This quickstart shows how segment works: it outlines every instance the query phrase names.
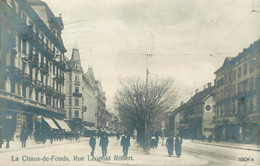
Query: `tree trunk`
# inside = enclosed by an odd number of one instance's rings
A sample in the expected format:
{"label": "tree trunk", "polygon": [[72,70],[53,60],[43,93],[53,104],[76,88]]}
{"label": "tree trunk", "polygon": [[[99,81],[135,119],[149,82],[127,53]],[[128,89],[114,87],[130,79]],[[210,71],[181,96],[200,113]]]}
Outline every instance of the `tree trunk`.
{"label": "tree trunk", "polygon": [[146,154],[150,154],[150,129],[148,124],[146,120],[145,125],[145,152]]}

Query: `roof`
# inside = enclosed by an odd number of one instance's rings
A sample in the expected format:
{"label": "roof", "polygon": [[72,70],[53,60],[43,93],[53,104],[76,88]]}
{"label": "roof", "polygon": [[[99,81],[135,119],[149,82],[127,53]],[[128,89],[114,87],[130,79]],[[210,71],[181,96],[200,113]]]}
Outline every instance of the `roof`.
{"label": "roof", "polygon": [[205,98],[213,92],[214,86],[210,86],[212,87],[207,88],[200,92],[199,92],[192,97],[191,98],[186,104],[193,105],[195,105],[204,101]]}

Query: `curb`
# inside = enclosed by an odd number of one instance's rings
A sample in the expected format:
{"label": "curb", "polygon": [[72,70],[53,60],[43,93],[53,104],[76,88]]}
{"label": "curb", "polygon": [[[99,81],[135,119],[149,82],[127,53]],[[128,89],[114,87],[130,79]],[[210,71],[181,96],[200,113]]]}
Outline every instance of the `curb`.
{"label": "curb", "polygon": [[5,153],[19,151],[34,149],[41,148],[47,148],[49,147],[62,145],[69,144],[77,143],[86,141],[88,140],[78,140],[80,141],[69,142],[57,144],[42,145],[32,147],[22,148],[16,149],[12,149],[4,151],[5,150],[1,151],[0,149],[0,153]]}
{"label": "curb", "polygon": [[195,142],[191,142],[194,143],[201,144],[214,146],[227,147],[231,148],[240,149],[252,151],[255,151],[260,152],[260,149],[255,149],[240,147],[227,145],[217,144],[205,143]]}

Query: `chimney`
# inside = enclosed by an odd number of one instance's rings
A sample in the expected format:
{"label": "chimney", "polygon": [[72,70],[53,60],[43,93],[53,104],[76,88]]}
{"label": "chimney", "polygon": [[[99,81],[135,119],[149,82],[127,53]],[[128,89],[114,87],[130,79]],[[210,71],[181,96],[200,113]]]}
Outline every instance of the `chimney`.
{"label": "chimney", "polygon": [[208,84],[208,88],[210,88],[212,83],[210,81]]}
{"label": "chimney", "polygon": [[195,92],[195,94],[197,94],[199,90],[200,89],[196,89]]}
{"label": "chimney", "polygon": [[204,85],[204,91],[207,87],[207,85]]}
{"label": "chimney", "polygon": [[182,100],[180,105],[182,106],[184,104],[184,100],[183,102]]}

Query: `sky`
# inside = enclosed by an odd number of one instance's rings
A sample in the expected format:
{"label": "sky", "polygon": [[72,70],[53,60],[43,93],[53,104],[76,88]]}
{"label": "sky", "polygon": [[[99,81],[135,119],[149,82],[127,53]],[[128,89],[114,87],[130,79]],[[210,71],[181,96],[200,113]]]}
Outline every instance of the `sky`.
{"label": "sky", "polygon": [[[82,66],[85,72],[87,72],[88,67],[92,67],[96,79],[101,81],[104,92],[105,90],[107,101],[107,108],[113,110],[113,100],[115,93],[120,86],[119,81],[121,78],[137,76],[145,79],[146,68],[149,67],[150,77],[173,77],[175,80],[175,85],[178,90],[179,102],[183,101],[185,102],[194,94],[196,89],[203,90],[204,85],[209,82],[213,83],[215,77],[214,72],[223,64],[225,57],[232,57],[236,56],[260,37],[260,4],[259,0],[44,0],[56,16],[61,14],[64,24],[64,28],[62,35],[65,46],[68,51],[65,55],[70,59],[73,48],[78,48],[80,52]],[[147,58],[146,54],[152,54],[153,56]]]}

